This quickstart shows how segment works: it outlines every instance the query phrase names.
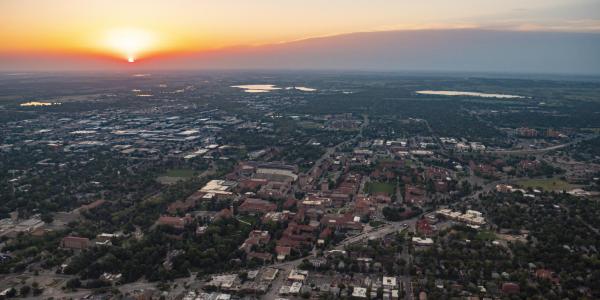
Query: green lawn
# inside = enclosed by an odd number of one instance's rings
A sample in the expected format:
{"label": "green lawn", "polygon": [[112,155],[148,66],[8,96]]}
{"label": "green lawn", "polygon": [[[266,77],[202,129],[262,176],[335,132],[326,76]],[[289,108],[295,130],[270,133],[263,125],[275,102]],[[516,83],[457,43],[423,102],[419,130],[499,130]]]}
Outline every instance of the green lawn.
{"label": "green lawn", "polygon": [[381,226],[385,224],[385,222],[374,220],[372,221],[370,221],[369,224],[371,227],[377,227]]}
{"label": "green lawn", "polygon": [[395,188],[396,187],[392,184],[381,182],[368,182],[365,186],[365,191],[370,194],[382,192],[386,193],[391,196],[394,192]]}
{"label": "green lawn", "polygon": [[300,121],[302,122],[298,122],[298,125],[303,128],[310,129],[318,129],[322,128],[323,125],[319,123],[310,121]]}
{"label": "green lawn", "polygon": [[179,181],[185,180],[194,176],[195,171],[190,169],[185,169],[182,168],[178,169],[168,169],[163,175],[159,176],[156,180],[161,183],[163,184],[167,184],[168,185],[177,183]]}
{"label": "green lawn", "polygon": [[556,191],[569,190],[575,188],[576,186],[569,183],[563,180],[551,178],[547,179],[531,179],[523,180],[516,182],[516,183],[524,188],[540,188],[547,191]]}
{"label": "green lawn", "polygon": [[246,225],[251,224],[253,227],[259,224],[259,220],[260,221],[258,217],[249,215],[241,215],[237,217],[236,217],[239,221]]}
{"label": "green lawn", "polygon": [[496,234],[491,231],[486,230],[482,230],[478,232],[475,238],[478,240],[487,241],[492,241],[496,239]]}

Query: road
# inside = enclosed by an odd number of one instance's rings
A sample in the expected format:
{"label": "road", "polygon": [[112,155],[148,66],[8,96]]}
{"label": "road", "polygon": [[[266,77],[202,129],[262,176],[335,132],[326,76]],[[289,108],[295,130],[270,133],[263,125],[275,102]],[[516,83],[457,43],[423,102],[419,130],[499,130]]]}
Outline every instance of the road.
{"label": "road", "polygon": [[389,222],[382,226],[359,234],[345,239],[337,245],[334,249],[341,250],[346,246],[362,241],[368,238],[382,238],[387,235],[396,232],[398,232],[406,228],[414,228],[416,223],[425,213],[419,215],[412,218],[397,222]]}
{"label": "road", "polygon": [[542,153],[555,150],[561,149],[578,143],[584,141],[592,139],[597,136],[593,135],[592,136],[588,136],[580,138],[574,139],[573,141],[566,143],[548,147],[539,149],[534,149],[512,150],[497,150],[487,151],[487,153],[500,154],[529,154]]}
{"label": "road", "polygon": [[403,250],[401,255],[406,261],[406,266],[404,274],[399,277],[401,286],[405,293],[405,299],[411,300],[414,299],[412,284],[412,279],[410,274],[410,270],[408,267],[412,264],[411,260],[412,256],[409,252],[409,247],[404,245]]}
{"label": "road", "polygon": [[[405,228],[413,228],[416,222],[423,215],[420,215],[413,218],[405,220],[401,222],[390,222],[378,228],[347,238],[334,247],[335,250],[342,250],[347,246],[360,242],[372,237],[375,238],[382,238],[387,235],[401,230]],[[275,299],[279,297],[278,292],[280,288],[285,282],[287,276],[292,269],[297,268],[302,261],[309,257],[303,257],[296,260],[273,264],[271,267],[279,269],[279,273],[268,292],[260,298],[263,299]],[[412,293],[407,292],[407,299],[412,299]],[[408,277],[408,281],[410,282],[410,277]],[[403,225],[407,223],[407,227]]]}
{"label": "road", "polygon": [[[600,236],[600,230],[597,228],[596,228],[581,218],[581,216],[577,215],[576,218],[585,226],[591,231],[595,233],[596,235]],[[559,204],[559,206],[570,214],[570,208],[562,204]]]}
{"label": "road", "polygon": [[[398,232],[406,228],[414,228],[416,222],[421,218],[422,214],[413,218],[405,220],[401,222],[392,222],[374,230],[357,235],[344,240],[333,249],[343,250],[346,246],[360,242],[372,237],[375,238],[382,238],[387,235],[396,232]],[[409,270],[406,270],[405,274],[399,277],[400,281],[404,287],[405,292],[405,299],[411,300],[414,299],[412,287],[412,279]],[[408,252],[408,247],[404,247],[402,255],[407,260],[407,266],[410,265],[410,261],[411,257]]]}
{"label": "road", "polygon": [[315,169],[321,165],[322,161],[328,158],[333,154],[341,147],[349,143],[353,143],[362,138],[364,128],[369,125],[369,120],[367,115],[364,115],[363,118],[363,123],[362,123],[358,133],[355,136],[348,140],[342,142],[334,146],[328,148],[324,154],[317,160],[316,160],[311,169],[306,173],[311,174],[315,171]]}
{"label": "road", "polygon": [[279,269],[279,272],[276,278],[272,283],[270,288],[265,295],[261,295],[261,299],[266,299],[270,300],[279,298],[279,291],[282,285],[283,286],[285,282],[287,277],[291,270],[297,268],[298,266],[306,257],[304,257],[291,261],[270,265],[274,268]]}

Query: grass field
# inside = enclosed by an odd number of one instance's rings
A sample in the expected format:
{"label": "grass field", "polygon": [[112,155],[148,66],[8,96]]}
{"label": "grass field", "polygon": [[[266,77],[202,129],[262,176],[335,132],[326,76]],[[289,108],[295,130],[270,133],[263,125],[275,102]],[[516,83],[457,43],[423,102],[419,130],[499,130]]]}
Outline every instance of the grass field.
{"label": "grass field", "polygon": [[386,183],[382,182],[368,182],[365,186],[365,191],[370,194],[382,192],[386,193],[391,196],[392,194],[393,196],[394,190],[395,188],[393,184]]}
{"label": "grass field", "polygon": [[385,224],[385,222],[374,220],[372,221],[370,221],[369,224],[371,227],[379,227]]}
{"label": "grass field", "polygon": [[486,230],[482,230],[478,232],[475,238],[478,240],[487,241],[491,241],[496,239],[496,234],[491,231]]}
{"label": "grass field", "polygon": [[163,184],[173,184],[179,181],[184,180],[190,178],[194,176],[195,171],[190,169],[185,169],[181,168],[183,169],[171,169],[167,170],[164,174],[158,177],[157,180],[158,181]]}
{"label": "grass field", "polygon": [[524,188],[540,188],[547,191],[556,191],[569,190],[578,186],[573,185],[563,180],[552,178],[548,179],[531,179],[523,180],[516,182],[516,183]]}
{"label": "grass field", "polygon": [[310,129],[319,129],[323,127],[323,125],[319,123],[310,121],[300,121],[302,122],[298,122],[298,125],[303,128]]}

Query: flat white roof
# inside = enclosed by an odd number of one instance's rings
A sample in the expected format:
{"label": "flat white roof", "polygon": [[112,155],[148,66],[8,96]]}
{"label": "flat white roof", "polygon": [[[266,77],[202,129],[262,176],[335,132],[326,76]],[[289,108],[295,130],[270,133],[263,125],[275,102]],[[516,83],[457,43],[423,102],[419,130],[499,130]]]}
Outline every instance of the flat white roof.
{"label": "flat white roof", "polygon": [[367,298],[367,289],[365,288],[359,287],[355,287],[353,288],[352,297],[361,298]]}

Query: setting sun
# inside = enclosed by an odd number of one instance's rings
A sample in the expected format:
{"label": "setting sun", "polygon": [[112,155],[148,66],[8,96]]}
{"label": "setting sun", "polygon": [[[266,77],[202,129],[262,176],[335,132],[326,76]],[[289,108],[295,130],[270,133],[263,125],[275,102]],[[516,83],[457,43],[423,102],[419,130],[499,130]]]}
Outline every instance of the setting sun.
{"label": "setting sun", "polygon": [[[28,0],[0,0],[0,69],[60,68],[114,68],[129,67],[185,68],[212,67],[239,68],[245,65],[285,68],[295,64],[308,68],[305,62],[299,63],[300,54],[318,53],[332,55],[338,59],[306,59],[320,69],[327,63],[335,69],[342,56],[333,55],[332,43],[322,43],[323,49],[309,50],[299,42],[306,40],[322,41],[344,35],[373,33],[372,37],[394,32],[407,36],[403,43],[412,47],[416,54],[424,54],[435,49],[445,55],[466,52],[456,50],[446,42],[434,45],[427,32],[450,31],[440,36],[454,42],[462,41],[457,47],[473,50],[459,35],[482,30],[537,34],[549,32],[599,34],[600,24],[594,12],[598,11],[598,0],[525,0],[486,1],[466,0],[453,1],[435,0],[428,1],[342,0],[321,1],[317,0],[292,1],[194,0],[163,1],[131,0],[126,1],[106,0],[56,0],[50,1]],[[401,58],[389,60],[381,65],[391,69],[393,61],[411,68],[424,67],[407,54],[401,54],[396,51],[390,55]],[[369,41],[339,51],[350,56],[349,50],[364,51],[376,45]],[[285,55],[291,56],[277,59],[267,52],[285,46],[289,48]],[[541,55],[547,51],[534,51],[534,57],[544,61],[539,65],[545,67],[550,59]],[[522,51],[502,51],[503,42],[497,47],[490,47],[505,55],[512,54],[519,57]],[[427,59],[433,69],[444,68],[443,64]],[[252,58],[232,58],[243,52]],[[548,47],[562,53],[566,53],[563,48]],[[584,63],[591,71],[595,71],[590,64]],[[265,60],[256,59],[261,52]],[[423,46],[415,42],[423,38]],[[577,50],[577,57],[586,52]],[[434,55],[438,60],[447,56]],[[574,41],[565,45],[580,45]],[[363,60],[351,60],[359,65]],[[339,42],[351,40],[340,37]],[[319,45],[308,41],[313,48]],[[384,59],[380,54],[371,57]],[[466,54],[468,58],[480,57]],[[451,63],[459,63],[454,58]]]}
{"label": "setting sun", "polygon": [[156,46],[156,38],[154,34],[143,30],[135,29],[119,29],[115,30],[107,31],[103,44],[107,51],[111,51],[116,55],[124,57],[128,62],[133,63],[138,58],[143,55],[153,51]]}
{"label": "setting sun", "polygon": [[0,0],[0,246],[0,299],[156,299],[233,300],[354,299],[358,300],[497,299],[600,299],[600,23],[600,0],[426,0]]}

